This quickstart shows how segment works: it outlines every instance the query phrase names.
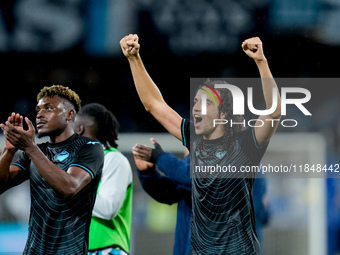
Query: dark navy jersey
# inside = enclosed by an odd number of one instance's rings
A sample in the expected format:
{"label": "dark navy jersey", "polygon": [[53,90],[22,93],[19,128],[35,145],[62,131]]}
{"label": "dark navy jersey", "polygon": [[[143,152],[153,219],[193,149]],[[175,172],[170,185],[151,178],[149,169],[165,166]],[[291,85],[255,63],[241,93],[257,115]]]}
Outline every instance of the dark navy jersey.
{"label": "dark navy jersey", "polygon": [[18,159],[14,164],[23,169],[20,174],[30,180],[31,200],[31,207],[29,223],[29,231],[27,243],[23,254],[38,255],[83,255],[87,254],[89,225],[96,196],[96,192],[101,175],[104,160],[103,149],[100,143],[75,134],[63,142],[55,144],[45,143],[38,145],[43,154],[53,163],[65,171],[74,166],[81,168],[91,176],[91,182],[86,186],[76,195],[69,199],[64,199],[62,195],[55,191],[40,174],[28,156],[23,151],[20,155]]}
{"label": "dark navy jersey", "polygon": [[[258,166],[268,144],[261,147],[257,144],[255,137],[253,128],[245,129],[227,149],[223,145],[223,137],[213,140],[204,140],[199,136],[195,135],[192,124],[186,118],[182,122],[182,128],[183,144],[190,150],[192,161],[193,184],[192,191],[193,210],[191,230],[192,234],[192,254],[227,254],[248,255],[260,253],[260,248],[255,229],[255,218],[254,209],[252,201],[252,193],[254,181],[254,173],[243,174],[239,174],[241,169],[247,166]],[[228,172],[196,174],[199,169],[206,170],[206,166],[217,166],[221,167],[226,166],[237,171],[234,173]]]}

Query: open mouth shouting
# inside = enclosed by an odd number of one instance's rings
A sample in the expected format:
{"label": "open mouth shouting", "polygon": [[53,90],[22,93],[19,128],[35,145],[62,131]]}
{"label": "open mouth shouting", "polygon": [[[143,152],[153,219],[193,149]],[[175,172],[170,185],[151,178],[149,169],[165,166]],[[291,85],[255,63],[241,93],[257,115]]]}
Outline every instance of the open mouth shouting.
{"label": "open mouth shouting", "polygon": [[198,115],[200,114],[195,114],[194,117],[194,126],[197,127],[200,125],[203,119],[202,116]]}

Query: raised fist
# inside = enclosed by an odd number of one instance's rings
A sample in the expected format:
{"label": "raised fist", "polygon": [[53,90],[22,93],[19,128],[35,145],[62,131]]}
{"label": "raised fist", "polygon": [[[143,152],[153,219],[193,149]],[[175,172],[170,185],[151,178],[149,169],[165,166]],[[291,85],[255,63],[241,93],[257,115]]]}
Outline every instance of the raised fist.
{"label": "raised fist", "polygon": [[265,61],[266,59],[264,55],[263,50],[262,42],[259,37],[254,37],[244,41],[242,44],[242,48],[245,53],[250,57],[256,61]]}
{"label": "raised fist", "polygon": [[138,42],[139,38],[138,38],[137,34],[130,34],[121,39],[120,44],[124,55],[128,58],[137,56],[139,52],[140,46],[140,45]]}

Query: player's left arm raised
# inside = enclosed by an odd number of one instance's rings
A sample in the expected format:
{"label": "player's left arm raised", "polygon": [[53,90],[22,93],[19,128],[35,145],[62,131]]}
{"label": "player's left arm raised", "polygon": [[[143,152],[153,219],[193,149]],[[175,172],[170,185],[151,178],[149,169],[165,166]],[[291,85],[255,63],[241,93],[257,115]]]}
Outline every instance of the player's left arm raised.
{"label": "player's left arm raised", "polygon": [[[244,41],[242,44],[242,48],[245,53],[254,60],[257,66],[260,73],[261,79],[264,98],[265,99],[266,109],[271,109],[274,99],[276,99],[277,104],[276,108],[271,114],[259,116],[258,120],[254,129],[256,139],[259,145],[268,142],[275,132],[278,126],[281,115],[281,100],[278,88],[269,68],[268,62],[264,54],[262,41],[258,37],[254,37]],[[273,97],[273,88],[277,88],[276,89],[275,97]]]}

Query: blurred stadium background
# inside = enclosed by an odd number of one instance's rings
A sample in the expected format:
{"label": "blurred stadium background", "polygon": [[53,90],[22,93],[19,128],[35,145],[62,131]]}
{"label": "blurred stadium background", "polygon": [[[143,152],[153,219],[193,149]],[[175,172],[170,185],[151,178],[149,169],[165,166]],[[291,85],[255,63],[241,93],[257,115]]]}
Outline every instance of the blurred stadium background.
{"label": "blurred stadium background", "polygon": [[[109,108],[117,117],[121,125],[120,147],[135,168],[130,151],[135,142],[148,143],[148,137],[155,136],[164,142],[163,148],[182,156],[183,150],[180,142],[165,133],[164,129],[145,111],[135,91],[128,64],[120,49],[119,40],[128,33],[137,33],[140,38],[142,58],[148,71],[160,88],[167,103],[184,117],[190,118],[190,102],[189,89],[190,77],[259,77],[255,65],[241,50],[241,42],[251,36],[258,36],[263,40],[265,53],[275,77],[287,77],[330,78],[339,77],[340,21],[340,0],[170,0],[166,1],[148,0],[13,0],[0,2],[0,19],[1,101],[0,122],[4,122],[13,110],[31,119],[35,118],[36,95],[43,86],[62,84],[70,87],[80,95],[83,103],[98,102]],[[340,204],[340,180],[335,178],[321,179],[316,180],[268,179],[267,197],[271,215],[270,223],[264,230],[264,254],[314,254],[327,255],[339,254]],[[313,95],[308,107],[314,116],[302,120],[297,127],[290,129],[279,128],[278,133],[282,138],[274,138],[265,161],[275,157],[280,162],[309,159],[312,155],[321,155],[322,163],[334,164],[340,162],[340,86],[326,86],[314,83],[309,89]],[[176,208],[155,203],[142,191],[135,175],[132,254],[172,254],[173,236]],[[29,193],[26,183],[0,196],[0,254],[21,250],[25,242],[29,209]],[[276,146],[292,138],[294,144],[309,144],[307,151],[300,150],[298,145],[292,147],[291,151],[277,151]],[[308,136],[303,139],[301,132]]]}

